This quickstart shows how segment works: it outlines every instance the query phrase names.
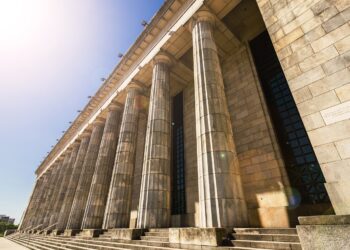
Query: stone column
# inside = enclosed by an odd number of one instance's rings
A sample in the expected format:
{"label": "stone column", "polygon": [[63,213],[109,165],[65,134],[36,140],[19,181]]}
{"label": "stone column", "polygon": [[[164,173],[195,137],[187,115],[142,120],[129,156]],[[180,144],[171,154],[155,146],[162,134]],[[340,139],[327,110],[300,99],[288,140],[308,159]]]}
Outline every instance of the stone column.
{"label": "stone column", "polygon": [[[34,211],[33,216],[33,225],[38,226],[42,224],[42,215],[44,211],[44,207],[47,195],[48,195],[48,191],[51,180],[53,176],[53,171],[52,169],[48,169],[43,175],[44,180],[43,181],[42,187],[42,191],[38,198],[38,202],[37,206]],[[41,227],[38,228],[42,228],[42,225]]]}
{"label": "stone column", "polygon": [[112,103],[109,108],[105,126],[94,173],[84,216],[82,226],[83,229],[101,229],[102,227],[105,209],[112,173],[118,139],[120,123],[120,118],[122,110],[122,105],[116,103]]}
{"label": "stone column", "polygon": [[58,191],[50,219],[50,225],[57,223],[58,216],[63,202],[64,197],[66,193],[68,183],[71,172],[72,160],[75,160],[77,153],[79,144],[75,143],[73,147],[74,148],[71,148],[67,149],[67,153],[65,156],[61,171],[62,171],[62,176],[61,180],[58,184]]}
{"label": "stone column", "polygon": [[85,159],[84,160],[82,171],[80,176],[78,185],[75,194],[67,225],[67,229],[80,229],[82,222],[86,206],[93,175],[94,173],[96,163],[103,133],[105,120],[101,118],[97,118],[94,123],[90,140]]}
{"label": "stone column", "polygon": [[50,167],[51,171],[51,174],[50,179],[47,186],[46,195],[45,199],[42,204],[41,207],[39,214],[40,215],[38,219],[38,224],[42,224],[42,228],[46,228],[48,225],[47,219],[45,222],[45,216],[51,201],[55,186],[57,181],[58,173],[57,164],[54,164],[54,165]]}
{"label": "stone column", "polygon": [[30,223],[31,226],[33,227],[37,227],[38,225],[38,211],[39,211],[42,204],[45,193],[48,183],[50,175],[50,171],[48,170],[40,177],[42,180],[38,194],[35,198],[31,214]]}
{"label": "stone column", "polygon": [[170,59],[163,54],[159,54],[154,61],[153,74],[148,119],[144,157],[140,195],[140,200],[138,210],[137,228],[155,228],[168,227],[170,220],[170,137],[171,122],[170,117],[170,94],[169,71]]}
{"label": "stone column", "polygon": [[37,200],[40,193],[43,181],[43,179],[42,177],[38,179],[37,180],[30,199],[26,210],[25,215],[21,224],[20,229],[24,230],[30,226],[31,226],[30,223],[34,207],[36,204],[36,200]]}
{"label": "stone column", "polygon": [[45,214],[43,214],[44,218],[43,224],[44,226],[44,228],[51,225],[50,223],[50,219],[52,215],[52,211],[53,211],[56,199],[56,198],[58,195],[59,190],[63,175],[62,166],[63,168],[64,155],[62,155],[57,161],[55,181],[54,185],[53,183],[53,188],[51,196],[49,202],[47,206],[47,209]]}
{"label": "stone column", "polygon": [[247,214],[245,202],[243,194],[238,161],[235,147],[233,139],[232,128],[225,93],[221,69],[213,33],[214,18],[210,12],[206,11],[199,11],[194,17],[192,29],[194,69],[195,103],[196,127],[198,170],[199,200],[201,227],[221,227],[244,226],[247,222]]}
{"label": "stone column", "polygon": [[72,174],[71,174],[65,198],[60,211],[56,228],[61,231],[65,229],[67,225],[68,219],[71,209],[76,190],[82,170],[83,165],[86,155],[89,144],[91,133],[92,132],[88,130],[83,133],[81,137],[81,141],[79,149],[76,160],[74,164]]}
{"label": "stone column", "polygon": [[127,94],[120,132],[116,155],[113,171],[111,184],[109,190],[109,194],[106,209],[103,228],[127,228],[129,224],[130,216],[131,197],[135,160],[135,152],[137,135],[138,121],[140,106],[140,85],[133,83],[131,83],[127,90]]}

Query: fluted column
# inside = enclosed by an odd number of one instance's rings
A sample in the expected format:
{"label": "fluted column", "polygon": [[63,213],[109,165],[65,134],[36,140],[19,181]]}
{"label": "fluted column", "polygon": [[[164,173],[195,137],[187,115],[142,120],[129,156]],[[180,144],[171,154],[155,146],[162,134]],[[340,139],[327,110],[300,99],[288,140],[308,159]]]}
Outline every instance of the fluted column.
{"label": "fluted column", "polygon": [[44,226],[44,228],[48,226],[51,226],[50,221],[51,215],[52,217],[52,212],[54,208],[59,191],[61,180],[62,182],[63,173],[62,169],[65,156],[66,155],[62,155],[57,161],[56,172],[55,180],[54,181],[52,193],[48,203],[47,209],[45,214],[43,214],[44,218],[43,224]]}
{"label": "fluted column", "polygon": [[229,227],[246,225],[247,212],[243,194],[238,161],[234,143],[230,118],[225,93],[221,69],[213,34],[214,17],[207,11],[200,11],[194,16],[192,32],[193,44],[194,72],[195,98],[196,131],[197,143],[198,175],[200,218],[202,227]]}
{"label": "fluted column", "polygon": [[44,211],[43,209],[44,209],[46,198],[47,197],[50,183],[53,176],[53,171],[50,167],[43,175],[44,179],[42,186],[42,191],[39,197],[38,198],[38,204],[35,210],[34,209],[33,222],[32,224],[35,226],[38,226],[42,224],[42,215]]}
{"label": "fluted column", "polygon": [[37,200],[42,188],[42,185],[44,178],[40,177],[42,178],[37,179],[36,182],[35,186],[33,190],[32,194],[27,207],[23,220],[21,224],[21,229],[23,230],[27,228],[32,225],[30,224],[33,214],[33,210],[36,204],[36,200]]}
{"label": "fluted column", "polygon": [[66,228],[68,220],[76,190],[82,170],[83,165],[86,155],[89,144],[91,133],[92,132],[88,130],[83,133],[81,137],[81,141],[79,149],[76,160],[74,164],[72,174],[71,174],[65,198],[60,211],[56,228],[59,230],[63,230]]}
{"label": "fluted column", "polygon": [[[57,223],[58,216],[59,210],[60,212],[61,207],[67,187],[67,181],[68,177],[67,173],[71,173],[71,160],[72,156],[76,157],[77,145],[75,143],[74,148],[70,148],[66,150],[67,152],[64,159],[63,164],[60,171],[62,172],[62,178],[61,176],[60,181],[58,184],[58,190],[56,198],[51,215],[50,221],[50,225]],[[74,149],[74,153],[72,149]]]}
{"label": "fluted column", "polygon": [[109,108],[105,126],[101,143],[91,186],[82,225],[82,229],[101,229],[102,227],[106,203],[113,169],[113,165],[116,153],[116,150],[118,139],[120,123],[120,118],[122,110],[122,106],[116,103],[112,103]]}
{"label": "fluted column", "polygon": [[53,164],[55,165],[51,166],[51,174],[46,190],[46,195],[44,200],[41,206],[39,213],[38,223],[36,224],[42,224],[42,228],[46,228],[48,226],[48,222],[46,221],[45,220],[45,216],[47,211],[50,204],[50,201],[52,197],[52,195],[54,191],[55,185],[57,180],[58,174],[57,164]]}
{"label": "fluted column", "polygon": [[170,114],[170,96],[169,69],[170,59],[162,53],[155,57],[152,80],[152,82],[149,111],[148,117],[144,157],[140,195],[140,200],[138,210],[137,228],[155,228],[168,227],[170,220],[170,131],[171,127]]}
{"label": "fluted column", "polygon": [[35,198],[32,211],[31,213],[30,224],[33,228],[34,227],[38,226],[37,221],[38,223],[38,209],[39,211],[41,204],[42,206],[42,200],[45,194],[45,191],[47,187],[48,182],[50,175],[50,171],[47,171],[41,176],[42,182],[40,186],[40,190],[38,194]]}
{"label": "fluted column", "polygon": [[137,134],[139,112],[141,108],[140,105],[140,86],[134,83],[131,83],[127,90],[127,94],[118,143],[112,177],[106,209],[103,228],[124,228],[128,227],[130,218],[131,197],[135,160],[135,153]]}
{"label": "fluted column", "polygon": [[94,172],[102,137],[104,126],[105,120],[101,118],[97,118],[94,123],[90,140],[85,159],[84,160],[82,171],[80,176],[78,185],[75,194],[67,225],[67,229],[80,229],[82,222],[86,206],[92,179]]}

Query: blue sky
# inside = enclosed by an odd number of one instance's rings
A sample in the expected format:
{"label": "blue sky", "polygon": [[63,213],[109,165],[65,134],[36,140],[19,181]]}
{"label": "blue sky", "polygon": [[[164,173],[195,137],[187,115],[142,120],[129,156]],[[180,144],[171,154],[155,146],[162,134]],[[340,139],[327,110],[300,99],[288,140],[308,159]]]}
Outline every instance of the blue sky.
{"label": "blue sky", "polygon": [[0,214],[5,214],[15,218],[18,223],[29,198],[35,179],[34,172],[51,148],[62,135],[62,131],[67,129],[70,121],[74,120],[77,115],[77,110],[82,109],[88,101],[87,96],[93,95],[101,84],[100,78],[108,76],[119,61],[118,52],[124,53],[132,44],[144,28],[140,25],[142,19],[149,21],[165,0],[4,0],[0,0],[0,161]]}

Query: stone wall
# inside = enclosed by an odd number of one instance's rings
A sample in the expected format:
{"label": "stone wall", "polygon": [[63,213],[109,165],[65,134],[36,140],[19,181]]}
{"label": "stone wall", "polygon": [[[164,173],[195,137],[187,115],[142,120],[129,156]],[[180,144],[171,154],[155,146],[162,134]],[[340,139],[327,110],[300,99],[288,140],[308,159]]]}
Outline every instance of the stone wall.
{"label": "stone wall", "polygon": [[266,108],[264,99],[256,76],[246,47],[242,46],[240,50],[223,61],[222,65],[225,85],[225,89],[232,123],[233,133],[240,165],[245,197],[249,211],[249,221],[251,226],[275,227],[284,226],[289,226],[288,201],[286,194],[288,190],[289,184],[288,178],[286,174],[274,133],[271,127],[271,122]]}
{"label": "stone wall", "polygon": [[260,9],[293,95],[326,180],[326,187],[336,214],[350,214],[350,196],[347,195],[350,185],[347,179],[350,174],[350,73],[350,0],[257,0]]}
{"label": "stone wall", "polygon": [[139,115],[138,129],[137,140],[136,152],[135,165],[133,182],[132,191],[132,199],[130,219],[130,228],[136,228],[137,213],[138,209],[140,194],[141,179],[142,175],[142,170],[144,151],[145,137],[146,133],[147,119],[147,112],[141,112]]}
{"label": "stone wall", "polygon": [[187,220],[188,226],[199,226],[199,205],[197,161],[196,131],[195,118],[195,108],[194,91],[194,87],[193,82],[185,88],[183,92],[184,104],[183,109],[184,107],[184,136],[185,158],[185,174],[186,196],[186,204]]}

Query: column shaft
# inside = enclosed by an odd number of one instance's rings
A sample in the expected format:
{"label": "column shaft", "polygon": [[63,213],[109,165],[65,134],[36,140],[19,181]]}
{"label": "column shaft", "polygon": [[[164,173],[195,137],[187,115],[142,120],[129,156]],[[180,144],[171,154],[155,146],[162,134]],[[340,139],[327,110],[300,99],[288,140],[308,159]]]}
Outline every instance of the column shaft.
{"label": "column shaft", "polygon": [[60,184],[62,180],[63,174],[62,168],[63,166],[64,156],[62,156],[62,158],[58,160],[57,166],[56,167],[56,171],[55,180],[54,180],[52,193],[48,204],[47,207],[46,213],[44,215],[44,219],[43,223],[44,227],[50,226],[50,219],[52,215],[52,212],[54,208],[55,202],[59,192]]}
{"label": "column shaft", "polygon": [[139,109],[137,96],[139,91],[135,88],[129,88],[127,94],[120,132],[116,155],[113,171],[111,184],[110,186],[103,228],[128,228],[130,217],[131,195],[135,161],[135,153],[137,134]]}
{"label": "column shaft", "polygon": [[170,220],[170,131],[171,127],[170,114],[170,94],[169,71],[169,66],[170,60],[162,55],[155,58],[155,64],[153,70],[152,84],[151,91],[148,119],[144,157],[140,195],[140,201],[138,211],[137,228],[155,228],[168,227]]}
{"label": "column shaft", "polygon": [[[41,220],[44,207],[47,195],[48,195],[48,187],[50,184],[50,183],[52,176],[52,169],[48,169],[44,174],[43,173],[44,179],[42,186],[43,186],[42,191],[39,197],[38,198],[38,205],[34,212],[33,218],[34,216],[33,225],[38,226],[42,224],[42,220]],[[39,227],[42,228],[42,227],[43,226]]]}
{"label": "column shaft", "polygon": [[58,173],[57,164],[53,166],[51,166],[51,174],[50,179],[47,186],[46,195],[45,199],[42,204],[41,207],[39,214],[40,215],[38,219],[38,224],[42,224],[42,228],[46,228],[48,226],[47,219],[45,222],[45,216],[50,204],[54,190],[57,181]]}
{"label": "column shaft", "polygon": [[197,148],[200,218],[202,227],[223,227],[242,226],[246,224],[246,208],[242,188],[238,161],[234,143],[230,118],[228,110],[220,64],[213,35],[213,27],[214,19],[208,11],[201,11],[195,17],[195,21],[192,32],[193,39],[194,74]]}
{"label": "column shaft", "polygon": [[82,137],[81,142],[76,160],[74,164],[73,170],[67,188],[67,192],[63,203],[61,209],[58,219],[57,226],[55,227],[59,230],[63,230],[66,228],[68,220],[76,190],[82,170],[83,165],[86,155],[90,139],[91,133],[92,132],[85,132]]}
{"label": "column shaft", "polygon": [[93,124],[93,128],[90,140],[85,159],[84,160],[82,171],[80,176],[78,185],[75,194],[67,225],[67,229],[80,229],[82,222],[86,206],[90,188],[98,154],[104,127],[104,121],[98,118],[98,120]]}
{"label": "column shaft", "polygon": [[91,229],[95,228],[98,229],[102,228],[105,209],[112,173],[118,139],[120,120],[121,106],[113,103],[109,109],[101,143],[94,173],[87,204],[82,224],[82,228],[87,229]]}
{"label": "column shaft", "polygon": [[[62,172],[61,174],[62,178],[60,178],[60,183],[58,183],[58,191],[55,202],[53,208],[50,220],[50,225],[57,223],[58,215],[59,212],[61,208],[64,196],[66,192],[67,186],[67,179],[68,173],[72,171],[70,171],[71,167],[70,162],[71,164],[71,158],[76,156],[76,152],[74,152],[69,149],[70,150],[65,156],[61,170]],[[76,151],[76,146],[75,148],[74,146],[75,150]]]}
{"label": "column shaft", "polygon": [[29,227],[34,205],[35,205],[38,194],[39,195],[41,187],[43,180],[44,179],[40,178],[36,180],[35,186],[34,188],[28,204],[23,220],[21,224],[21,229],[25,229]]}

